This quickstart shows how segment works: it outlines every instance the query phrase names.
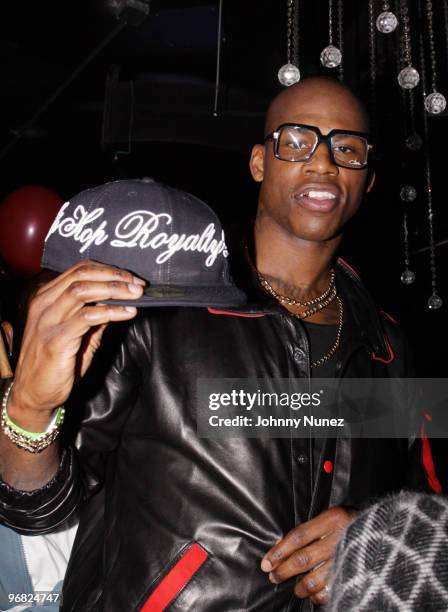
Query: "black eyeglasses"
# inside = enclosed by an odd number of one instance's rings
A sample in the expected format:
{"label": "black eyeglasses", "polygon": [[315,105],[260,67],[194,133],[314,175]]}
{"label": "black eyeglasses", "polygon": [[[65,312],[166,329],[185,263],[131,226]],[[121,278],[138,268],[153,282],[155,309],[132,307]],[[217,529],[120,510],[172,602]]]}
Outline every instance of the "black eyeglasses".
{"label": "black eyeglasses", "polygon": [[304,124],[286,123],[277,127],[275,131],[267,135],[263,141],[273,140],[274,156],[279,160],[294,162],[303,162],[308,160],[312,157],[320,143],[323,142],[327,144],[331,161],[338,166],[351,169],[363,169],[367,166],[369,153],[373,147],[368,141],[368,134],[364,132],[332,129],[325,137],[317,127]]}

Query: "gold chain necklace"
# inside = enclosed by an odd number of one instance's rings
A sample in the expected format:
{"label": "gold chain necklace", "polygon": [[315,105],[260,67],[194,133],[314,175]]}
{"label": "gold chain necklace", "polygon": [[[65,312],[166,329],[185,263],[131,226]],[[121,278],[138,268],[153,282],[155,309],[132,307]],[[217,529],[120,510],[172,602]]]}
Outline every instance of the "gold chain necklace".
{"label": "gold chain necklace", "polygon": [[[334,355],[338,348],[340,343],[342,333],[343,323],[343,306],[342,301],[339,296],[336,296],[336,300],[339,308],[338,325],[336,336],[336,340],[329,350],[320,358],[316,360],[311,363],[311,368],[316,368],[318,367],[327,361]],[[290,313],[295,317],[300,319],[306,318],[302,315],[298,315],[294,313]]]}
{"label": "gold chain necklace", "polygon": [[311,308],[301,313],[294,313],[290,311],[296,318],[304,319],[318,312],[332,303],[337,296],[337,292],[336,287],[334,287],[330,296],[326,299],[320,302]]}
{"label": "gold chain necklace", "polygon": [[342,334],[343,323],[343,319],[344,313],[342,301],[338,295],[336,298],[339,308],[338,327],[337,330],[336,339],[334,343],[330,349],[320,358],[316,360],[311,363],[311,368],[316,368],[320,366],[327,361],[334,355],[337,350],[339,346]]}
{"label": "gold chain necklace", "polygon": [[[320,366],[329,360],[335,353],[339,346],[342,334],[344,314],[343,303],[338,295],[334,281],[335,279],[334,270],[332,270],[329,287],[322,295],[307,302],[302,303],[286,296],[277,293],[266,279],[258,272],[259,279],[263,287],[281,303],[287,303],[291,305],[297,305],[304,306],[314,304],[317,305],[307,310],[303,314],[298,314],[288,311],[295,317],[302,320],[314,314],[330,304],[335,298],[339,308],[338,325],[335,342],[327,352],[320,358],[311,363],[310,367],[314,369]],[[291,299],[292,302],[286,301]]]}
{"label": "gold chain necklace", "polygon": [[263,287],[276,299],[281,303],[285,303],[291,305],[295,305],[303,308],[317,304],[325,300],[333,290],[335,286],[335,273],[332,268],[330,276],[330,281],[328,286],[324,293],[312,299],[302,302],[294,298],[280,294],[276,291],[265,277],[258,271],[258,277]]}

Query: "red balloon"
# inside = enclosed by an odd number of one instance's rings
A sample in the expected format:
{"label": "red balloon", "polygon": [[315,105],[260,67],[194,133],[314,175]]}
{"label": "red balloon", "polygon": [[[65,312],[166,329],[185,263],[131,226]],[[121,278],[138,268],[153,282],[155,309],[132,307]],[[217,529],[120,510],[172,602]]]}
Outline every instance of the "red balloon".
{"label": "red balloon", "polygon": [[18,188],[4,199],[0,204],[0,255],[9,271],[19,276],[29,277],[39,272],[41,268],[40,264],[45,238],[52,223],[63,202],[62,198],[55,192],[48,188],[36,185],[31,185]]}

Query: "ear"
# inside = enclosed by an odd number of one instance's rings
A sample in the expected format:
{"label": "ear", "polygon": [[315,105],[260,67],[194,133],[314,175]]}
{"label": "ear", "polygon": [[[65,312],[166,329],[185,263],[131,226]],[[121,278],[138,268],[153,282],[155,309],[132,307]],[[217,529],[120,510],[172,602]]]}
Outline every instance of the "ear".
{"label": "ear", "polygon": [[264,167],[265,145],[258,144],[253,146],[249,164],[251,173],[253,178],[256,182],[262,182],[264,175]]}
{"label": "ear", "polygon": [[366,191],[366,193],[369,193],[372,189],[374,185],[376,178],[375,170],[374,172],[373,170],[371,174],[368,178],[368,183]]}

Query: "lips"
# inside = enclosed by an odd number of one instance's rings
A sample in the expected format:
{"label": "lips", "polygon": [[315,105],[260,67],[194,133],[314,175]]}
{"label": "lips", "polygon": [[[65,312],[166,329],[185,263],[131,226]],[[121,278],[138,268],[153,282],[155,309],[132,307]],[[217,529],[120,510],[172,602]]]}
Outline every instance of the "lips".
{"label": "lips", "polygon": [[294,200],[300,205],[308,210],[315,212],[330,212],[336,208],[339,204],[342,196],[340,189],[336,185],[328,183],[316,183],[304,185],[299,191],[294,193]]}

